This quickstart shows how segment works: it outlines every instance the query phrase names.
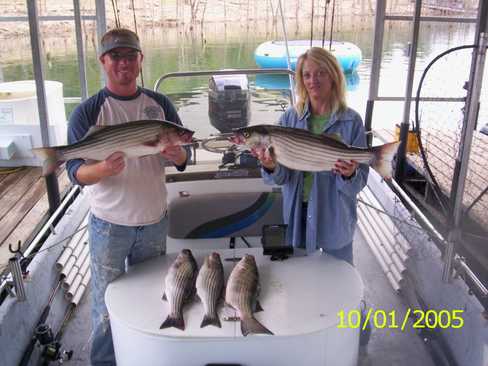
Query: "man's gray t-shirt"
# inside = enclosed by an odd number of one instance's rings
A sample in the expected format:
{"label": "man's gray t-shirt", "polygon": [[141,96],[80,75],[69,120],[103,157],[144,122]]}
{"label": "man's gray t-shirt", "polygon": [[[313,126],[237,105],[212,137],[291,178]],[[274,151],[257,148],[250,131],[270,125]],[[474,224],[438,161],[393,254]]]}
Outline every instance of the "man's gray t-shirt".
{"label": "man's gray t-shirt", "polygon": [[[104,178],[98,183],[86,187],[89,194],[91,212],[97,217],[115,224],[130,226],[136,226],[147,225],[159,222],[165,214],[167,203],[167,194],[165,182],[164,160],[159,154],[140,158],[127,158],[124,170],[118,175]],[[68,129],[68,143],[75,143],[85,136],[90,127],[118,124],[136,120],[153,119],[166,120],[180,124],[181,122],[174,107],[167,97],[143,88],[139,88],[137,93],[130,97],[120,97],[111,93],[105,88],[76,108],[70,117]],[[67,161],[67,170],[71,181],[76,184],[80,184],[76,178],[76,171],[85,161],[79,159]]]}

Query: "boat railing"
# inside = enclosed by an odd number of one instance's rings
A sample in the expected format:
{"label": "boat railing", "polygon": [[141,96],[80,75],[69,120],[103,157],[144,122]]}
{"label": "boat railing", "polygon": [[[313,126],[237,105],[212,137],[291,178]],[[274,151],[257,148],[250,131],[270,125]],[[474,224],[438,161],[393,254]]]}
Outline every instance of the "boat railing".
{"label": "boat railing", "polygon": [[[153,90],[157,93],[163,81],[170,78],[191,77],[203,76],[222,75],[249,75],[266,74],[270,75],[283,74],[289,75],[289,76],[294,78],[295,72],[291,70],[283,68],[271,68],[267,69],[225,69],[213,70],[191,71],[173,72],[165,74],[158,78],[155,83]],[[294,89],[290,88],[290,103],[293,104],[295,99]]]}

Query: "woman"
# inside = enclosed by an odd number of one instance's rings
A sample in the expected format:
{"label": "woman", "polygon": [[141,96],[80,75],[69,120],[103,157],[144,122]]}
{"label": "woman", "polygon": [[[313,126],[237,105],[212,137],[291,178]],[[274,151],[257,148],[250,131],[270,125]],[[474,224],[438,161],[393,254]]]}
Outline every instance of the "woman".
{"label": "woman", "polygon": [[[356,207],[357,203],[357,195],[366,184],[368,175],[368,166],[354,161],[337,161],[333,170],[311,173],[291,170],[275,162],[266,150],[254,150],[253,152],[262,163],[265,181],[283,186],[283,208],[284,220],[287,225],[287,239],[293,246],[304,247],[310,252],[320,248],[332,255],[353,264],[352,240],[357,219]],[[321,48],[313,47],[298,58],[296,70],[297,103],[283,114],[279,122],[281,126],[305,129],[317,134],[333,134],[349,145],[363,147],[367,146],[365,132],[360,115],[345,105],[345,79],[339,64],[332,54]]]}

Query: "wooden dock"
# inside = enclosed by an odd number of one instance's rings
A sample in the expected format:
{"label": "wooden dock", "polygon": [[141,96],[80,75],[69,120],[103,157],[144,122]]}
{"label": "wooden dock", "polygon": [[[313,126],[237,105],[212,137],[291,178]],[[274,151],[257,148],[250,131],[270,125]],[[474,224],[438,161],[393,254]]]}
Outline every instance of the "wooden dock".
{"label": "wooden dock", "polygon": [[[4,168],[0,169],[0,274],[8,263],[8,259],[12,256],[8,247],[11,243],[15,248],[19,240],[22,245],[33,238],[37,231],[46,220],[49,206],[46,190],[45,180],[41,175],[41,168],[35,167],[23,167],[19,168]],[[59,188],[61,195],[66,191],[70,184],[66,171],[63,169],[58,171],[58,176]]]}
{"label": "wooden dock", "polygon": [[[455,131],[451,131],[428,128],[422,129],[422,141],[430,168],[439,184],[441,189],[446,196],[450,196],[454,170],[455,162],[459,145],[459,136]],[[475,131],[470,157],[467,179],[465,185],[463,204],[467,209],[480,195],[488,185],[488,136]],[[473,207],[469,214],[472,219],[482,227],[488,227],[488,193],[485,193]],[[420,155],[408,153],[407,159],[411,166],[415,168],[421,175],[425,176],[425,169],[424,164]],[[379,130],[374,132],[375,136],[384,141],[393,141],[395,137],[393,130]]]}

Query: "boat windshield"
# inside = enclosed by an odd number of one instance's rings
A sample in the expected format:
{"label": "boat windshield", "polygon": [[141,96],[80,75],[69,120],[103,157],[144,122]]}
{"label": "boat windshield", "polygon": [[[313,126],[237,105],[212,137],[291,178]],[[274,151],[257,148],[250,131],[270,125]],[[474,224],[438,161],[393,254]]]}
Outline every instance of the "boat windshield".
{"label": "boat windshield", "polygon": [[[195,131],[194,137],[199,141],[228,134],[237,128],[259,124],[276,124],[280,116],[292,102],[294,97],[291,92],[289,75],[293,76],[294,72],[284,69],[265,70],[257,69],[236,70],[216,70],[192,72],[180,72],[163,75],[155,82],[154,90],[163,93],[172,100],[185,127]],[[216,148],[209,151],[202,148],[201,143],[195,152],[195,162],[222,161],[222,155],[230,145],[225,137],[211,145]]]}

